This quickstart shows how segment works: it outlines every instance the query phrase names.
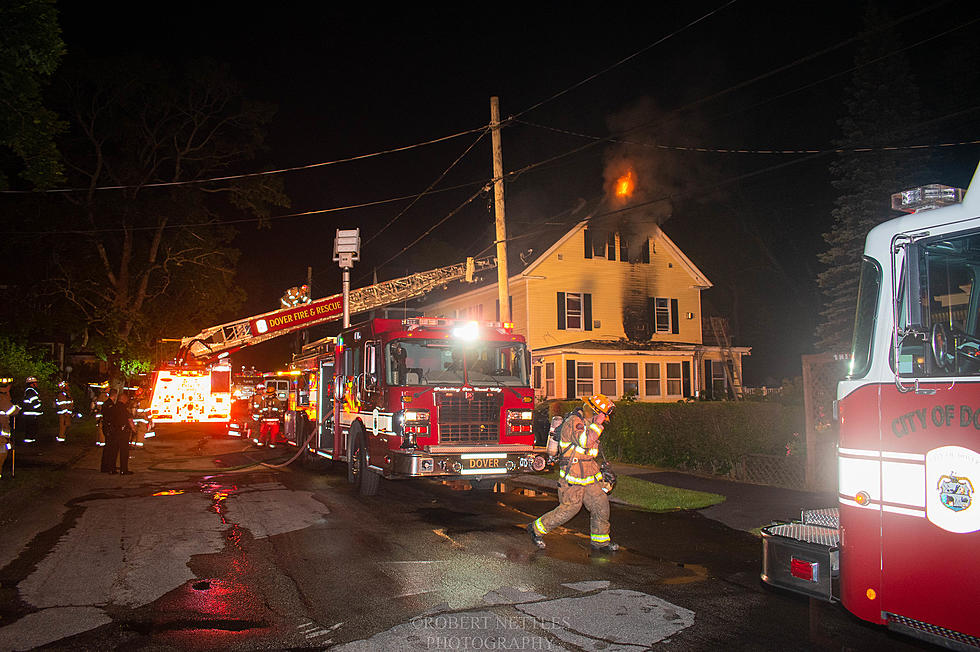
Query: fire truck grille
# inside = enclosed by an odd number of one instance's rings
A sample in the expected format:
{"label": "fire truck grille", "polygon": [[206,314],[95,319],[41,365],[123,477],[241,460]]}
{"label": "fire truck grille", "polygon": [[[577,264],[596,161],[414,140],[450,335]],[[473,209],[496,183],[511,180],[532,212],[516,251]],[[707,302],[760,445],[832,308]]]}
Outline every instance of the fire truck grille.
{"label": "fire truck grille", "polygon": [[464,393],[440,394],[438,398],[439,417],[438,415],[439,439],[440,443],[459,443],[468,442],[491,443],[499,441],[500,414],[502,403],[502,399],[499,394],[493,395],[474,393],[469,401]]}

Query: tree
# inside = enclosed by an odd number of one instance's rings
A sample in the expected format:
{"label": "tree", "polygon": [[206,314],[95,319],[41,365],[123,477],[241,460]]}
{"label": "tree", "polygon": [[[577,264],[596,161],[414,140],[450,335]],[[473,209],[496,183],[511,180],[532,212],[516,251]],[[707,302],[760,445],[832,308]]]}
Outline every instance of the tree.
{"label": "tree", "polygon": [[273,107],[246,100],[224,65],[199,60],[179,69],[145,62],[104,63],[69,74],[58,88],[72,126],[63,148],[71,185],[86,189],[69,195],[52,216],[59,236],[50,240],[51,262],[46,291],[74,315],[82,343],[106,354],[145,358],[160,338],[188,334],[239,307],[245,294],[232,283],[239,252],[229,246],[235,231],[220,219],[234,208],[267,218],[272,206],[288,205],[279,180],[268,176],[236,181],[192,183],[233,172],[235,165],[253,159],[264,143],[264,131],[274,112]]}
{"label": "tree", "polygon": [[[0,2],[0,146],[9,149],[22,164],[21,177],[36,187],[50,187],[62,179],[63,169],[54,139],[65,127],[55,113],[42,105],[42,90],[47,80],[55,71],[65,51],[58,24],[54,0],[23,0],[19,2]],[[6,186],[7,176],[0,170],[0,187]]]}
{"label": "tree", "polygon": [[[839,122],[843,137],[834,145],[844,151],[832,166],[833,184],[839,193],[833,213],[834,223],[830,232],[823,234],[828,247],[818,258],[827,268],[818,274],[817,281],[824,296],[824,304],[816,332],[818,350],[845,351],[850,349],[856,305],[860,263],[866,236],[870,229],[894,216],[890,209],[890,194],[922,183],[929,175],[928,152],[921,150],[882,151],[884,147],[917,144],[929,136],[920,123],[921,108],[918,90],[906,59],[900,54],[890,54],[901,41],[889,30],[875,29],[887,21],[873,5],[867,13],[865,41],[856,58],[857,66],[845,98],[847,113]],[[870,151],[854,152],[855,148],[870,148]]]}

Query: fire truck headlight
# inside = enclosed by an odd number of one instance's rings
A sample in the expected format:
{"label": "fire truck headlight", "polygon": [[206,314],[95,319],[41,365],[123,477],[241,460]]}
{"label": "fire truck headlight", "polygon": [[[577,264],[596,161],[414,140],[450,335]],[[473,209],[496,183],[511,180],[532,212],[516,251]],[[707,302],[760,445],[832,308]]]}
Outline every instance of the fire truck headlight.
{"label": "fire truck headlight", "polygon": [[528,433],[532,432],[532,421],[533,415],[532,411],[526,410],[521,410],[509,409],[506,413],[506,418],[509,434],[520,433]]}
{"label": "fire truck headlight", "polygon": [[405,410],[403,419],[405,423],[428,423],[429,419],[429,410],[415,410]]}

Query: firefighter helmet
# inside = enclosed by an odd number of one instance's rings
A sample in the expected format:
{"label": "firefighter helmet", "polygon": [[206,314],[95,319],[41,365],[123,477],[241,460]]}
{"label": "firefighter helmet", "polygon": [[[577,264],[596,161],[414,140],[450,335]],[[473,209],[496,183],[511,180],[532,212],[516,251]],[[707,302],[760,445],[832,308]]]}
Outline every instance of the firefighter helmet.
{"label": "firefighter helmet", "polygon": [[66,380],[62,380],[58,383],[58,387],[61,388],[66,388],[68,387],[68,383]]}
{"label": "firefighter helmet", "polygon": [[264,391],[265,389],[265,384],[261,383],[259,383],[255,385],[255,389],[259,391]]}
{"label": "firefighter helmet", "polygon": [[13,381],[13,378],[7,377],[0,377],[0,386],[10,385]]}
{"label": "firefighter helmet", "polygon": [[268,385],[266,388],[266,393],[270,395],[272,395],[276,393],[276,387],[272,385]]}
{"label": "firefighter helmet", "polygon": [[30,384],[35,384],[38,382],[37,378],[33,376],[30,376],[25,379],[25,383],[29,385]]}
{"label": "firefighter helmet", "polygon": [[609,398],[602,394],[595,394],[585,399],[585,403],[595,411],[595,412],[604,414],[609,417],[616,406],[614,404]]}

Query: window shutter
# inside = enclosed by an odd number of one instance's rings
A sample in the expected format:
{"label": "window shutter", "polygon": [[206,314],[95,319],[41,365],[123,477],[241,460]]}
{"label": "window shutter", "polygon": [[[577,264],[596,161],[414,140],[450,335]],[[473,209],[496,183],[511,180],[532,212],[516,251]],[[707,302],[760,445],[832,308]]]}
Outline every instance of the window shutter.
{"label": "window shutter", "polygon": [[627,240],[622,233],[620,236],[620,250],[619,252],[621,261],[628,262],[628,256],[629,244]]}
{"label": "window shutter", "polygon": [[674,335],[679,333],[679,322],[678,318],[679,314],[678,309],[678,299],[670,299],[671,321],[671,331]]}
{"label": "window shutter", "polygon": [[652,339],[657,333],[656,320],[656,305],[655,298],[651,297],[648,300],[648,318],[650,338]]}
{"label": "window shutter", "polygon": [[616,253],[615,232],[608,233],[607,242],[607,249],[606,256],[608,260],[612,261],[616,261]]}
{"label": "window shutter", "polygon": [[641,261],[644,263],[651,263],[650,254],[650,241],[649,237],[645,239],[641,254]]}
{"label": "window shutter", "polygon": [[583,293],[583,305],[584,325],[585,331],[591,331],[593,327],[591,293]]}
{"label": "window shutter", "polygon": [[592,237],[591,233],[589,229],[584,229],[584,256],[587,260],[593,258],[593,250]]}
{"label": "window shutter", "polygon": [[712,361],[709,359],[704,359],[704,394],[707,399],[713,399],[713,388]]}
{"label": "window shutter", "polygon": [[556,327],[560,330],[566,330],[565,297],[565,292],[557,292],[558,323]]}
{"label": "window shutter", "polygon": [[501,321],[501,315],[499,298],[495,300],[496,312],[496,321]]}
{"label": "window shutter", "polygon": [[692,394],[691,389],[691,361],[682,361],[682,389],[684,398],[691,397]]}
{"label": "window shutter", "polygon": [[566,400],[573,400],[576,398],[575,393],[576,384],[575,369],[575,360],[566,360]]}

